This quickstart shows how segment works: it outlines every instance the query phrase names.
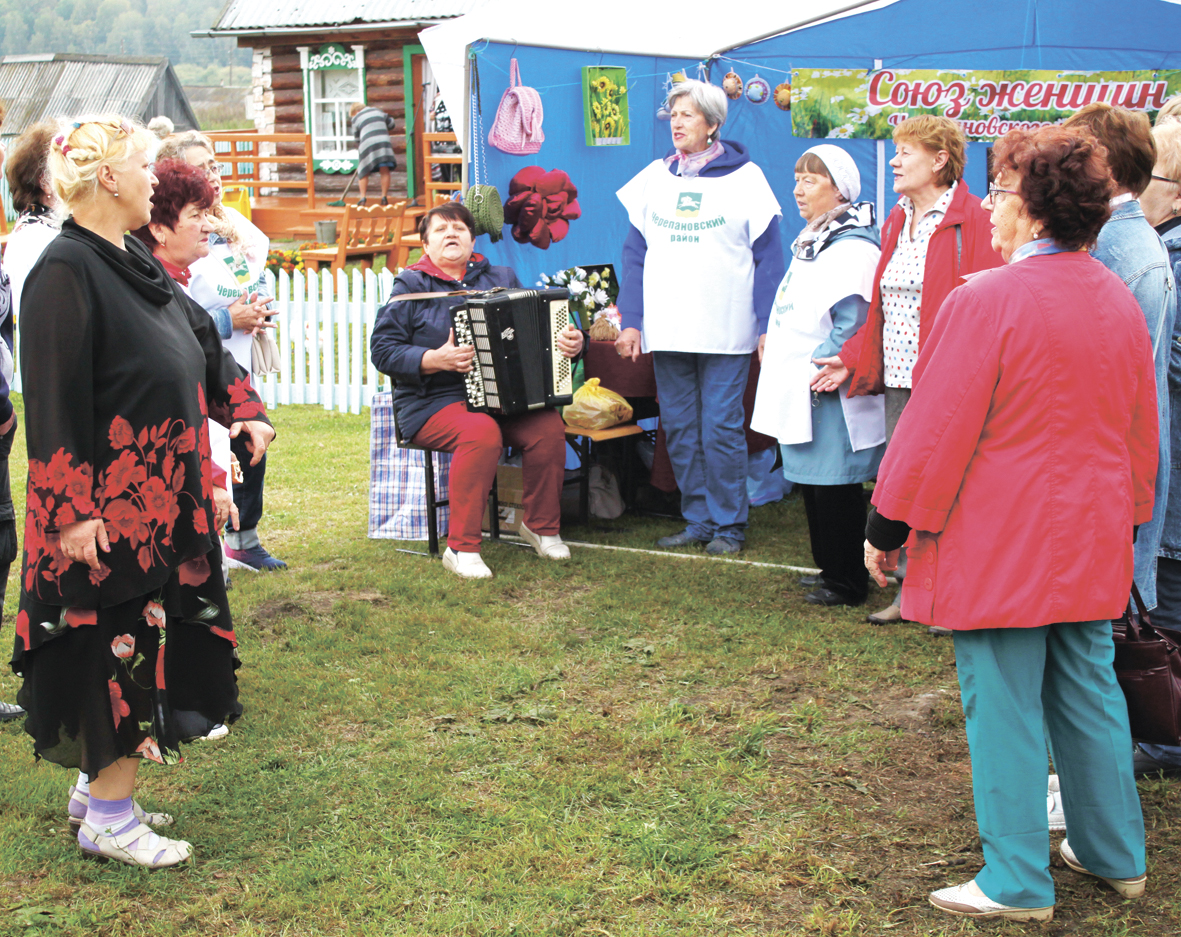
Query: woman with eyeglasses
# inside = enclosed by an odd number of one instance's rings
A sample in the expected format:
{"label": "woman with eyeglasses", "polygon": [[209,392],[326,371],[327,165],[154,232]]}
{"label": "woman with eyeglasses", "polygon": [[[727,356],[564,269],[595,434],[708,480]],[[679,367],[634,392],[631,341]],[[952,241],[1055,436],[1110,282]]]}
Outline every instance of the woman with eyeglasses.
{"label": "woman with eyeglasses", "polygon": [[238,718],[236,645],[214,527],[207,414],[249,440],[248,448],[260,458],[274,435],[259,397],[221,342],[206,311],[186,297],[143,243],[125,233],[149,222],[156,179],[151,168],[152,134],[114,115],[66,124],[52,140],[49,161],[55,191],[69,216],[25,281],[20,328],[28,468],[21,592],[12,667],[24,679],[18,696],[37,757],[80,772],[67,808],[83,856],[155,869],[185,863],[193,852],[189,843],[160,836],[153,828],[173,822],[166,813],[147,813],[133,798],[142,759],[173,765],[181,761],[179,743],[206,735],[215,725]]}
{"label": "woman with eyeglasses", "polygon": [[1114,675],[1111,621],[1127,604],[1133,569],[1132,530],[1152,517],[1158,426],[1151,342],[1140,308],[1119,277],[1088,253],[1107,219],[1110,176],[1093,138],[1053,126],[1007,134],[994,147],[995,185],[987,202],[995,246],[1007,265],[978,275],[949,295],[915,365],[915,390],[881,464],[865,541],[865,566],[881,585],[886,558],[909,537],[911,571],[902,590],[907,617],[951,629],[971,757],[973,793],[985,863],[972,881],[933,892],[930,902],[944,911],[968,917],[1050,921],[1054,908],[1046,801],[1046,744],[1049,740],[1067,819],[1076,818],[1060,851],[1070,869],[1102,880],[1124,898],[1137,898],[1145,888],[1144,828],[1135,781],[1126,701]]}
{"label": "woman with eyeglasses", "polygon": [[[162,144],[156,160],[181,160],[203,170],[215,194],[209,214],[213,230],[209,238],[209,252],[190,267],[189,293],[212,317],[227,348],[249,375],[258,371],[253,360],[254,334],[272,326],[268,304],[272,302],[264,274],[270,243],[266,235],[238,211],[222,203],[223,191],[213,141],[196,130],[170,135]],[[251,456],[236,439],[232,449],[242,468],[242,482],[234,484],[233,499],[240,511],[240,530],[226,529],[226,555],[231,568],[249,572],[286,570],[287,565],[263,547],[257,528],[262,519],[267,458],[251,465]]]}
{"label": "woman with eyeglasses", "polygon": [[[1002,259],[992,248],[987,215],[980,210],[980,199],[970,193],[962,177],[966,159],[964,137],[957,123],[945,117],[922,115],[903,120],[894,130],[893,139],[898,152],[890,162],[894,175],[894,191],[901,195],[882,228],[882,249],[865,324],[843,344],[838,355],[814,359],[821,368],[810,384],[816,392],[834,392],[848,381],[846,397],[884,394],[887,445],[912,392],[914,365],[946,296],[961,283],[964,275],[1000,265]],[[867,616],[871,624],[882,625],[903,620],[899,595],[882,611]],[[906,568],[905,552],[895,576],[901,580]]]}
{"label": "woman with eyeglasses", "polygon": [[[1162,123],[1159,119],[1152,133],[1156,151],[1156,160],[1149,185],[1141,193],[1139,201],[1147,222],[1154,227],[1168,251],[1175,281],[1181,282],[1181,122],[1170,120]],[[1153,625],[1181,632],[1181,470],[1174,458],[1170,471],[1168,497],[1158,550],[1156,580],[1157,606],[1152,616]],[[1171,453],[1181,453],[1181,316],[1176,316],[1170,345],[1167,383],[1170,409],[1169,444]],[[1134,752],[1135,771],[1138,776],[1161,773],[1170,776],[1181,776],[1181,747],[1139,744]],[[1162,384],[1157,390],[1162,394],[1165,389]]]}
{"label": "woman with eyeglasses", "polygon": [[[1138,197],[1150,186],[1157,156],[1147,115],[1102,103],[1085,106],[1063,124],[1093,137],[1102,145],[1112,181],[1111,216],[1098,236],[1092,255],[1119,276],[1137,300],[1151,336],[1158,398],[1158,421],[1163,428],[1170,425],[1169,395],[1165,392],[1176,313],[1176,285],[1170,269],[1168,253],[1145,215]],[[1155,490],[1156,501],[1151,520],[1139,529],[1135,545],[1135,582],[1149,611],[1157,607],[1156,583],[1157,557],[1169,492],[1171,451],[1169,432],[1162,430]]]}

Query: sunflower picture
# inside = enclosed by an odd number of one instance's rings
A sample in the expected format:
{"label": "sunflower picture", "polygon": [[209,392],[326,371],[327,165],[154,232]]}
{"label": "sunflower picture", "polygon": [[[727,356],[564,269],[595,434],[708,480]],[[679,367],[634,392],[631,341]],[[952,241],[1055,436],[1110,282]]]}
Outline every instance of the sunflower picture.
{"label": "sunflower picture", "polygon": [[586,146],[607,146],[628,145],[630,141],[627,98],[627,73],[625,68],[613,66],[588,66],[582,68],[583,78],[584,120]]}

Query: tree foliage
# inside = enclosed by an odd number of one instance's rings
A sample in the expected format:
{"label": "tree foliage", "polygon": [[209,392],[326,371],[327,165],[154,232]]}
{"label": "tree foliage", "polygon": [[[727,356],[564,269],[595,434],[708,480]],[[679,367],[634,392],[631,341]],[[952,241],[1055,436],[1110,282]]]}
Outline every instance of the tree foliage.
{"label": "tree foliage", "polygon": [[22,0],[0,0],[0,54],[71,52],[93,54],[166,55],[173,64],[228,65],[232,57],[235,65],[250,65],[250,50],[236,50],[234,40],[191,38],[190,30],[210,28],[224,7],[224,0],[68,0],[48,1],[43,5]]}

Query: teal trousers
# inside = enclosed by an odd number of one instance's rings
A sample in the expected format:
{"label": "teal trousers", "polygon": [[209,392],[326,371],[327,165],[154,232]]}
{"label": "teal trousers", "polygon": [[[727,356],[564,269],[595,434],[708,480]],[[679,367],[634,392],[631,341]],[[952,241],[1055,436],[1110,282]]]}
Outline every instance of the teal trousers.
{"label": "teal trousers", "polygon": [[1125,699],[1113,673],[1114,648],[1109,620],[1058,623],[1043,627],[955,631],[954,643],[973,773],[973,793],[985,864],[975,881],[990,899],[1013,907],[1036,908],[1054,904],[1054,886],[1049,870],[1049,835],[1046,803],[1047,737],[1060,782],[1071,847],[1084,867],[1102,877],[1133,878],[1145,872],[1145,841],[1142,815],[1132,767],[1132,746]]}

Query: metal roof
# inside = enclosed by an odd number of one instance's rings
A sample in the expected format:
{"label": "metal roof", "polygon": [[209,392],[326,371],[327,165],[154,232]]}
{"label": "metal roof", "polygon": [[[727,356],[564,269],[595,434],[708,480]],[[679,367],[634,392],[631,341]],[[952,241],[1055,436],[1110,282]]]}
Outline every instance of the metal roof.
{"label": "metal roof", "polygon": [[181,104],[193,126],[197,126],[196,120],[166,57],[109,56],[70,54],[14,54],[0,58],[0,99],[8,105],[2,133],[6,137],[23,132],[26,127],[43,119],[72,117],[113,112],[144,120],[156,115],[146,113],[161,82],[171,83],[181,99]]}
{"label": "metal roof", "polygon": [[217,22],[210,30],[210,34],[257,30],[270,30],[320,26],[367,25],[377,23],[431,23],[465,14],[482,5],[483,0],[229,0]]}

